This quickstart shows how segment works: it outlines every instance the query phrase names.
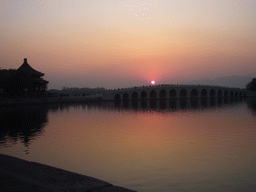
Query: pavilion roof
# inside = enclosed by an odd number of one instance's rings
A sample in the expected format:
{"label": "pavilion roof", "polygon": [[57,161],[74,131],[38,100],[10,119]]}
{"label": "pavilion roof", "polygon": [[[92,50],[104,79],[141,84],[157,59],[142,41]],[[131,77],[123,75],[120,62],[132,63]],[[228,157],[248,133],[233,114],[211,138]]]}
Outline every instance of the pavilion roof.
{"label": "pavilion roof", "polygon": [[50,82],[48,81],[47,81],[41,78],[37,78],[33,80],[36,82],[34,83],[43,84],[48,84]]}
{"label": "pavilion roof", "polygon": [[27,59],[25,58],[24,57],[24,62],[17,70],[17,71],[21,71],[29,74],[30,75],[40,76],[38,77],[43,76],[44,76],[44,73],[42,73],[34,69],[27,63]]}

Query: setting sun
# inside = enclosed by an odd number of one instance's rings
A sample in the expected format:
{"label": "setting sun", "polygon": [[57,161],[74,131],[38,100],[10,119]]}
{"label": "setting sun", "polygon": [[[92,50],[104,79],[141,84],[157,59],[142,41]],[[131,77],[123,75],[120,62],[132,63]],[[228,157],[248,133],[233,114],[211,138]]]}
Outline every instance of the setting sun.
{"label": "setting sun", "polygon": [[151,85],[155,85],[155,81],[153,79],[151,82]]}

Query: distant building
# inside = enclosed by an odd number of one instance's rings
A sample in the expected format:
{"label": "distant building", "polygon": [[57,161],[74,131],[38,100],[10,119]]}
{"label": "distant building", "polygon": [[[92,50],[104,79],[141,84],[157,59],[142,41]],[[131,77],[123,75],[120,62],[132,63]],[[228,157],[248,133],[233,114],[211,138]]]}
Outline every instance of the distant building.
{"label": "distant building", "polygon": [[15,69],[8,69],[10,70],[2,69],[0,71],[0,93],[2,96],[5,95],[8,97],[13,97],[30,96],[34,97],[35,96],[42,96],[45,91],[46,93],[47,87],[47,85],[49,82],[43,79],[44,73],[39,72],[34,69],[27,63],[27,59],[25,58],[23,63],[17,70]]}

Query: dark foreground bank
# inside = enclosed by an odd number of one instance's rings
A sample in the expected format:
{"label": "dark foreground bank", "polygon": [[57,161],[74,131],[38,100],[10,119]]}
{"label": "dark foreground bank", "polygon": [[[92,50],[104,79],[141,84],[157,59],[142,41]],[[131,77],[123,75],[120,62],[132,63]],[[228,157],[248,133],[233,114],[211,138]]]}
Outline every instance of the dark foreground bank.
{"label": "dark foreground bank", "polygon": [[15,106],[24,105],[43,104],[51,104],[68,103],[85,103],[98,102],[100,101],[100,97],[76,97],[71,98],[67,97],[62,97],[64,98],[57,97],[59,98],[24,98],[10,99],[6,99],[0,98],[0,106]]}
{"label": "dark foreground bank", "polygon": [[133,191],[121,187],[115,186],[111,184],[101,180],[90,177],[67,171],[38,163],[26,161],[24,160],[9,156],[0,154],[0,191],[27,192],[28,191],[43,192],[47,191],[58,192],[97,192],[131,192]]}

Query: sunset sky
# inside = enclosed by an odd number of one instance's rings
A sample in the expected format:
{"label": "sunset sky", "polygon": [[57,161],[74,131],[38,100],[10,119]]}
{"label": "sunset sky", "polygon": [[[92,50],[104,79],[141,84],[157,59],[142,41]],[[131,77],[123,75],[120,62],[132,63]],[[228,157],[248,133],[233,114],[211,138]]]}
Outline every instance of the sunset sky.
{"label": "sunset sky", "polygon": [[250,0],[157,0],[83,0],[14,0],[8,1],[0,0],[0,68],[17,68],[23,63],[23,59],[27,58],[30,65],[35,69],[46,74],[43,78],[49,81],[48,89],[55,88],[60,89],[64,86],[71,87],[95,87],[116,88],[145,85],[150,84],[151,80],[155,80],[157,84],[169,84],[193,79],[212,78],[234,75],[256,77],[256,0]]}

